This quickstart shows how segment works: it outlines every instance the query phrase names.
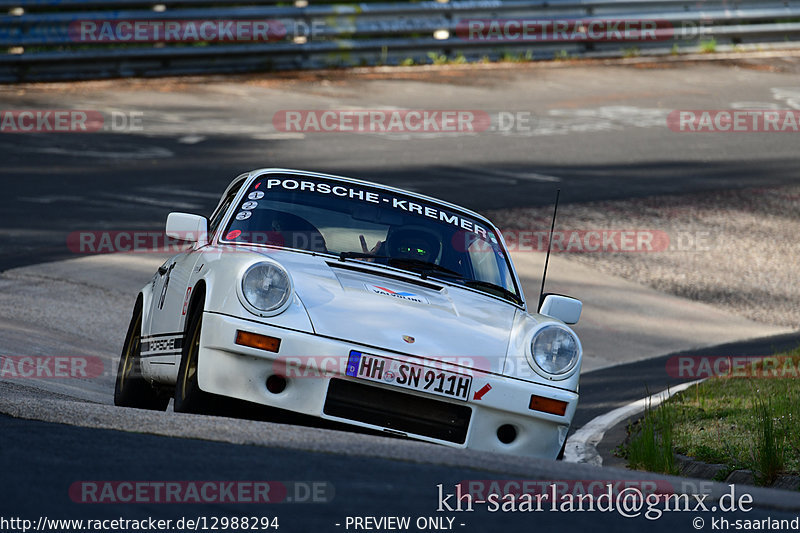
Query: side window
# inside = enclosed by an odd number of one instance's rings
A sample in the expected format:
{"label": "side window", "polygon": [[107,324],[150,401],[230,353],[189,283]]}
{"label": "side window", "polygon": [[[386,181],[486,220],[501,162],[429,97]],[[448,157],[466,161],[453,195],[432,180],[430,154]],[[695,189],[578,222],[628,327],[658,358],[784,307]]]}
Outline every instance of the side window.
{"label": "side window", "polygon": [[229,194],[227,195],[222,203],[214,213],[209,222],[209,237],[213,236],[221,223],[236,195],[239,191],[244,180],[232,188]]}

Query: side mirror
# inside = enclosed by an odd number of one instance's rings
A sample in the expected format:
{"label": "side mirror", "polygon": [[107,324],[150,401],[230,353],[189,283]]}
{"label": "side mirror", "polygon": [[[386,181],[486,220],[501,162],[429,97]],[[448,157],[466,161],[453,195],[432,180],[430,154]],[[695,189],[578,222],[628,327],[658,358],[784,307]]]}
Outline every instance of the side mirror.
{"label": "side mirror", "polygon": [[582,309],[582,303],[580,300],[566,296],[554,294],[545,294],[540,305],[539,313],[543,315],[558,319],[567,324],[576,324],[579,320]]}
{"label": "side mirror", "polygon": [[202,246],[208,243],[208,222],[205,217],[198,215],[174,212],[168,215],[166,225],[166,235],[171,238],[181,241],[195,243]]}

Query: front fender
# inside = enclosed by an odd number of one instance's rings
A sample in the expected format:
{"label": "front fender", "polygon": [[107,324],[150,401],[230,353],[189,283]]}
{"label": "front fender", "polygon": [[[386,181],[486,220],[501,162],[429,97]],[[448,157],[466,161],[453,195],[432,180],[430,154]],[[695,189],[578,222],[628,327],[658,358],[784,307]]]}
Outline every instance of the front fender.
{"label": "front fender", "polygon": [[[254,315],[244,307],[237,294],[237,287],[245,270],[254,263],[271,260],[262,255],[227,247],[209,247],[198,261],[190,279],[190,287],[196,287],[201,280],[205,287],[205,299],[203,311],[227,315],[252,321],[314,334],[310,319],[300,298],[295,293],[289,307],[279,315],[266,318]],[[182,316],[184,327],[188,316]],[[284,266],[291,277],[291,268]],[[190,301],[186,305],[193,305]]]}
{"label": "front fender", "polygon": [[152,303],[154,286],[158,278],[158,273],[156,272],[153,276],[152,280],[139,291],[138,297],[142,297],[142,330],[141,332],[142,336],[150,335],[152,322]]}
{"label": "front fender", "polygon": [[562,376],[550,378],[533,369],[527,355],[530,350],[530,343],[534,333],[540,327],[551,323],[560,325],[574,333],[574,331],[562,322],[547,316],[519,311],[515,317],[508,349],[506,356],[503,374],[514,378],[577,392],[583,355],[581,347],[578,361],[574,368]]}

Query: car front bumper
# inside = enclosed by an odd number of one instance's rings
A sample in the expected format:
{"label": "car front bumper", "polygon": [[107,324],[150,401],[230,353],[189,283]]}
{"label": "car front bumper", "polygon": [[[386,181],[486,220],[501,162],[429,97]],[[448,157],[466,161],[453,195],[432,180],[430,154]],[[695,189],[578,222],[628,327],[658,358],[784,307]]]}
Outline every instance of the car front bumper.
{"label": "car front bumper", "polygon": [[[345,376],[345,367],[351,350],[398,359],[404,355],[356,344],[206,311],[203,318],[198,365],[198,384],[203,391],[358,426],[456,447],[551,459],[557,456],[565,439],[578,402],[578,393],[484,372],[473,373],[473,391],[489,389],[479,400],[471,392],[467,402]],[[278,354],[236,344],[237,330],[279,338],[281,342]],[[532,394],[567,403],[563,416],[530,409]],[[269,392],[267,381],[273,374],[285,378],[285,387],[279,392]],[[453,369],[464,373],[469,369]]]}

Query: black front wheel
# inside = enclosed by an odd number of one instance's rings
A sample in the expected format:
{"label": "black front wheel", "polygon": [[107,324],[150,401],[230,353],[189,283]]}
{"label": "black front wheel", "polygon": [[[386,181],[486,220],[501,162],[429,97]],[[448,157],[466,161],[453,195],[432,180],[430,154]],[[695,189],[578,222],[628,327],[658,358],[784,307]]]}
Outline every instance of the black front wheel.
{"label": "black front wheel", "polygon": [[141,301],[137,301],[123,347],[119,362],[115,386],[114,399],[114,404],[118,406],[163,411],[167,408],[169,401],[169,396],[155,388],[143,377],[141,369],[141,341],[142,307]]}

